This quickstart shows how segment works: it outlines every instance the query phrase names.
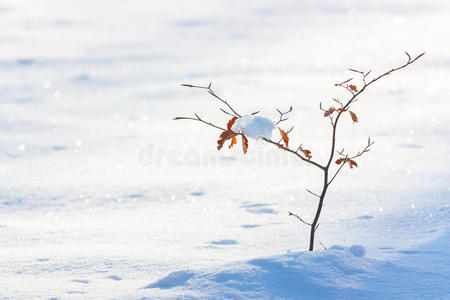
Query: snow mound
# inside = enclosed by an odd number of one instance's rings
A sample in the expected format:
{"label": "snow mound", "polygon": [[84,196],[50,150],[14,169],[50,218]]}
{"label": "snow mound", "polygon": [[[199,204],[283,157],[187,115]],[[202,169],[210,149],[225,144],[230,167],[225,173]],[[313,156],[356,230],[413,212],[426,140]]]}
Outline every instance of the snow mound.
{"label": "snow mound", "polygon": [[349,248],[350,253],[357,257],[364,257],[366,252],[365,248],[361,245],[354,245]]}
{"label": "snow mound", "polygon": [[184,285],[194,274],[193,272],[185,271],[177,271],[171,273],[167,276],[155,282],[144,287],[144,289],[152,288],[169,289],[177,286]]}
{"label": "snow mound", "polygon": [[269,119],[264,117],[252,115],[244,115],[236,120],[231,128],[233,132],[238,132],[243,131],[246,136],[253,139],[257,139],[266,138],[270,139],[272,135],[272,132],[275,128],[275,124]]}
{"label": "snow mound", "polygon": [[331,249],[328,250],[341,251],[347,251],[354,255],[356,257],[364,257],[366,252],[365,247],[361,245],[354,245],[348,248],[342,246],[336,245],[333,246],[329,248]]}
{"label": "snow mound", "polygon": [[[181,271],[173,273],[149,286],[162,288],[160,282],[172,282],[175,278],[176,284],[164,284],[177,287],[176,294],[183,294],[185,299],[217,299],[221,298],[232,299],[406,299],[428,299],[450,295],[447,280],[439,271],[428,271],[425,276],[416,260],[407,257],[398,261],[382,261],[365,257],[365,248],[360,245],[354,245],[350,247],[334,246],[327,251],[322,251],[291,253],[274,257],[255,259],[222,267],[214,271],[195,273],[188,271]],[[439,257],[446,257],[446,251],[439,251]],[[438,241],[439,246],[447,239],[448,235]],[[426,256],[431,251],[420,252]],[[429,263],[429,258],[424,261]],[[181,274],[182,280],[178,280]]]}

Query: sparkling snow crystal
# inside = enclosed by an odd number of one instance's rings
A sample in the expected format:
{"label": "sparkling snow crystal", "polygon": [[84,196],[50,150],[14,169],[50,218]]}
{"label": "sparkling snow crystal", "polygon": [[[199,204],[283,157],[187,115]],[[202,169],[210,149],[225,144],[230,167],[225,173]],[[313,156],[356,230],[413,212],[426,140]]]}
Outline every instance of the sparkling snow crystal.
{"label": "sparkling snow crystal", "polygon": [[246,115],[236,119],[231,129],[235,132],[242,130],[247,137],[254,139],[259,139],[264,137],[269,139],[271,138],[273,129],[275,129],[275,124],[269,119],[264,117],[252,115]]}

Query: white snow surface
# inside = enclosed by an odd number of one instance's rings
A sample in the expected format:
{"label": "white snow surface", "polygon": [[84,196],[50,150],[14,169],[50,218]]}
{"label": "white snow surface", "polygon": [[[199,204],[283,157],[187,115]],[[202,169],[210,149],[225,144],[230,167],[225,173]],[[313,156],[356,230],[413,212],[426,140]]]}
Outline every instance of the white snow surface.
{"label": "white snow surface", "polygon": [[236,119],[231,129],[234,132],[242,132],[248,137],[254,139],[268,138],[269,140],[272,136],[272,132],[275,128],[275,123],[268,118],[256,115],[246,115]]}
{"label": "white snow surface", "polygon": [[[443,299],[449,299],[450,154],[450,51],[450,1],[421,1],[283,1],[181,1],[3,0],[0,4],[0,138],[0,299]],[[354,76],[357,87],[361,85],[351,68],[368,71],[375,75],[405,62],[404,49],[413,55],[428,52],[420,61],[371,85],[352,107],[360,122],[353,124],[349,115],[342,116],[337,134],[337,148],[356,154],[365,144],[369,135],[374,142],[373,149],[358,160],[358,168],[344,168],[328,191],[316,236],[315,252],[307,252],[309,228],[288,215],[289,210],[311,222],[318,200],[304,189],[319,192],[322,182],[321,171],[261,140],[250,140],[246,156],[240,147],[215,149],[220,131],[195,121],[172,121],[173,117],[197,115],[224,128],[230,118],[217,108],[228,109],[204,90],[180,87],[184,83],[206,86],[211,80],[213,90],[244,116],[260,110],[259,116],[278,121],[277,107],[283,111],[293,105],[290,119],[280,124],[285,128],[295,127],[289,136],[292,147],[302,144],[317,162],[325,163],[330,150],[331,125],[318,106],[336,105],[332,98],[347,99],[349,92],[333,85]]]}

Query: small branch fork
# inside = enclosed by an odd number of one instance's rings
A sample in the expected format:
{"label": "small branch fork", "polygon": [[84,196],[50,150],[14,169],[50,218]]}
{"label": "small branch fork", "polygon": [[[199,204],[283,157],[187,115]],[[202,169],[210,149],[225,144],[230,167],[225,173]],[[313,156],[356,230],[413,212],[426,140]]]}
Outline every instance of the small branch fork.
{"label": "small branch fork", "polygon": [[311,223],[309,223],[303,220],[300,216],[289,211],[288,210],[289,216],[294,216],[296,218],[300,221],[309,226],[311,226]]}
{"label": "small branch fork", "polygon": [[282,144],[271,140],[266,138],[262,138],[264,141],[274,145],[283,150],[291,153],[295,155],[301,159],[303,161],[309,164],[311,164],[320,169],[323,169],[324,167],[316,162],[311,160],[304,157],[299,153],[298,152],[286,147]]}
{"label": "small branch fork", "polygon": [[[211,89],[212,83],[211,81],[208,86],[197,86],[189,84],[182,84],[182,86],[194,88],[204,89],[207,90],[208,93],[223,103],[232,111],[232,114],[222,109],[221,109],[224,113],[238,117],[241,117],[241,115],[236,112],[228,103],[227,101],[220,97],[216,95],[214,91]],[[254,113],[255,114],[259,112]]]}
{"label": "small branch fork", "polygon": [[[324,116],[327,116],[330,120],[332,127],[334,124],[334,118],[330,112],[330,110],[324,109],[322,106],[322,102],[320,102],[319,107],[319,109],[323,111],[324,112]],[[333,107],[331,107],[332,111],[333,111],[336,109]],[[342,107],[342,104],[341,105]]]}
{"label": "small branch fork", "polygon": [[198,114],[195,113],[195,118],[191,117],[176,117],[172,120],[189,120],[198,121],[223,131],[228,130],[224,128],[211,123],[204,120],[199,117]]}
{"label": "small branch fork", "polygon": [[[292,216],[296,218],[303,223],[309,226],[312,226],[312,224],[305,221],[298,215],[293,213],[289,211],[288,210],[289,216]],[[320,223],[315,227],[315,231],[317,230],[320,224]]]}
{"label": "small branch fork", "polygon": [[291,105],[290,108],[288,111],[284,112],[280,111],[277,107],[276,109],[279,114],[280,114],[280,118],[279,119],[275,124],[275,125],[279,125],[278,124],[289,119],[289,118],[285,116],[290,113],[291,111],[292,113],[293,108]]}
{"label": "small branch fork", "polygon": [[[303,156],[298,152],[300,147],[296,150],[290,149],[281,143],[284,137],[277,142],[267,138],[261,138],[266,142],[274,145],[283,150],[291,153],[297,156],[303,161],[320,169],[324,172],[322,192],[317,194],[307,190],[311,194],[319,198],[319,202],[313,222],[309,223],[305,221],[299,216],[290,212],[289,215],[295,217],[303,223],[311,227],[309,250],[312,251],[314,246],[314,235],[320,224],[318,220],[320,216],[325,196],[328,188],[342,169],[346,163],[357,166],[353,160],[368,152],[374,143],[368,139],[367,146],[354,155],[350,156],[344,153],[344,149],[336,154],[344,160],[329,181],[329,169],[335,155],[337,126],[340,118],[343,113],[349,110],[350,105],[358,100],[357,97],[369,86],[380,79],[398,70],[405,68],[416,61],[426,53],[423,53],[413,58],[406,52],[407,58],[407,62],[400,66],[387,71],[368,81],[368,76],[372,71],[365,72],[354,69],[349,69],[349,71],[356,73],[361,77],[362,84],[359,88],[355,85],[350,84],[353,78],[334,84],[345,89],[352,95],[345,103],[338,99],[332,98],[339,106],[338,110],[331,106],[328,110],[322,108],[321,102],[319,108],[324,112],[324,117],[329,117],[332,128],[330,153],[326,164],[322,165]],[[182,84],[182,86],[194,88],[205,89],[211,95],[224,104],[225,104],[228,110],[220,108],[221,111],[228,115],[238,118],[242,116],[225,100],[217,95],[212,89],[211,83],[207,86],[199,86],[188,84]],[[195,117],[177,117],[173,120],[191,120],[200,122],[220,130],[225,131],[226,129],[205,120],[195,114]],[[292,105],[289,110],[284,112],[278,109],[277,110],[280,115],[279,119],[275,124],[277,125],[288,119],[286,115],[292,112]],[[259,113],[258,111],[251,114],[253,115]],[[322,242],[319,243],[326,249]],[[292,127],[286,134],[292,131]]]}
{"label": "small branch fork", "polygon": [[368,142],[364,149],[360,151],[356,154],[352,156],[347,155],[349,154],[344,154],[344,149],[340,150],[342,151],[337,151],[337,153],[340,157],[344,159],[335,173],[331,179],[328,183],[328,187],[330,185],[344,166],[344,165],[370,151],[370,147],[376,142],[371,141],[368,137]]}

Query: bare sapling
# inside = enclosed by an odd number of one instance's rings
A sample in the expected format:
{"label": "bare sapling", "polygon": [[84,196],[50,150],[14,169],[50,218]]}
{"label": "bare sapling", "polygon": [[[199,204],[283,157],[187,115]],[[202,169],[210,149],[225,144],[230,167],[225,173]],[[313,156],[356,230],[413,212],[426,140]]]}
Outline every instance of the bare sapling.
{"label": "bare sapling", "polygon": [[[404,64],[386,71],[380,75],[369,78],[371,71],[366,72],[353,69],[347,69],[360,79],[351,78],[334,85],[348,91],[348,98],[344,100],[335,98],[331,99],[332,105],[324,107],[321,102],[319,106],[324,118],[329,119],[331,128],[330,143],[330,151],[325,162],[318,163],[312,159],[311,151],[301,146],[291,148],[289,136],[293,129],[284,130],[278,127],[280,134],[279,140],[273,140],[270,135],[258,137],[262,140],[296,156],[300,160],[321,170],[323,175],[322,189],[320,193],[315,193],[308,189],[305,190],[318,199],[317,207],[313,221],[308,221],[293,212],[288,212],[289,216],[293,216],[305,225],[310,227],[309,246],[309,251],[313,251],[316,232],[319,226],[319,221],[325,197],[330,186],[346,164],[351,169],[358,167],[357,159],[370,151],[374,143],[369,137],[366,144],[359,152],[352,154],[345,152],[345,147],[340,150],[336,150],[336,137],[339,121],[343,115],[348,115],[355,124],[359,121],[357,115],[350,109],[368,87],[380,79],[412,64],[425,54],[425,52],[413,58],[406,52],[407,60]],[[175,117],[174,120],[190,120],[200,122],[221,131],[217,144],[217,150],[222,149],[226,141],[230,141],[229,148],[237,144],[237,138],[241,138],[244,155],[248,149],[248,135],[245,128],[235,125],[244,118],[257,115],[259,110],[247,115],[243,115],[237,112],[228,101],[219,96],[214,92],[211,83],[206,86],[200,86],[189,84],[182,84],[182,86],[204,90],[216,99],[223,106],[218,108],[231,118],[225,126],[218,125],[202,118],[196,113],[191,117]],[[274,127],[287,120],[293,108],[284,111],[277,108],[279,119],[272,123]]]}

